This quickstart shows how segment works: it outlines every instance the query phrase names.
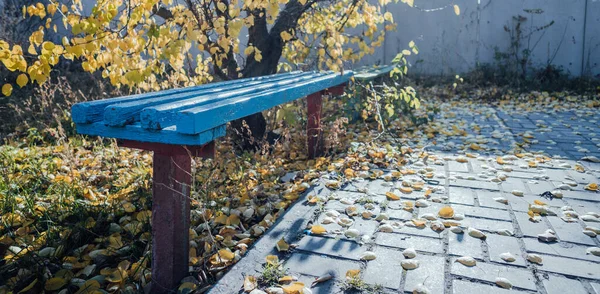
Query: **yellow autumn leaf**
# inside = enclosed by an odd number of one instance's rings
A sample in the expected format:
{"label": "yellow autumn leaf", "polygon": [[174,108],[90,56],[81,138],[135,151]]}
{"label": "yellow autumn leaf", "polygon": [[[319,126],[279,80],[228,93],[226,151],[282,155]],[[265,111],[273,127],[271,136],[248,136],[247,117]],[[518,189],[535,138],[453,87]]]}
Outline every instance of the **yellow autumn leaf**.
{"label": "yellow autumn leaf", "polygon": [[282,238],[276,243],[276,247],[279,252],[286,251],[290,250],[289,249],[289,244],[284,240],[286,239]]}
{"label": "yellow autumn leaf", "polygon": [[319,235],[327,233],[327,231],[323,226],[319,225],[313,225],[311,229],[311,233],[314,234]]}
{"label": "yellow autumn leaf", "polygon": [[407,194],[409,194],[413,192],[413,189],[409,187],[402,187],[399,189],[402,193]]}
{"label": "yellow autumn leaf", "polygon": [[458,5],[454,5],[454,12],[457,16],[460,15],[460,7]]}
{"label": "yellow autumn leaf", "polygon": [[4,84],[2,87],[2,94],[6,96],[10,96],[12,93],[13,88],[11,84]]}
{"label": "yellow autumn leaf", "polygon": [[499,156],[496,158],[496,161],[497,163],[502,165],[507,163],[503,160],[503,158]]}
{"label": "yellow autumn leaf", "polygon": [[67,284],[67,281],[64,279],[59,277],[55,277],[46,281],[44,288],[47,291],[55,291],[60,289],[63,287]]}
{"label": "yellow autumn leaf", "polygon": [[218,254],[221,259],[226,261],[230,261],[234,259],[235,258],[235,254],[228,249],[222,249],[218,251]]}
{"label": "yellow autumn leaf", "polygon": [[272,266],[277,266],[279,263],[279,258],[277,256],[273,255],[269,255],[265,257],[267,264],[274,265]]}
{"label": "yellow autumn leaf", "polygon": [[542,205],[543,206],[548,205],[544,202],[539,200],[534,200],[534,204],[538,205]]}
{"label": "yellow autumn leaf", "polygon": [[386,196],[388,200],[397,201],[395,200],[400,200],[400,196],[397,195],[391,192],[386,192]]}
{"label": "yellow autumn leaf", "polygon": [[191,293],[195,290],[197,289],[197,285],[195,283],[189,282],[183,282],[178,288],[177,294],[186,294]]}
{"label": "yellow autumn leaf", "polygon": [[454,211],[452,207],[448,206],[444,206],[439,210],[438,215],[439,216],[442,218],[447,218],[447,219],[455,217],[454,216]]}
{"label": "yellow autumn leaf", "polygon": [[351,279],[358,278],[360,273],[360,269],[351,269],[353,270],[348,270],[346,273],[346,277],[347,279]]}
{"label": "yellow autumn leaf", "polygon": [[425,226],[426,224],[426,220],[420,219],[413,219],[411,220],[413,224],[417,227],[421,228]]}
{"label": "yellow autumn leaf", "polygon": [[95,280],[89,279],[91,280],[87,280],[79,289],[75,294],[89,294],[93,293],[101,287],[100,283],[96,280]]}
{"label": "yellow autumn leaf", "polygon": [[292,276],[285,276],[283,277],[278,280],[280,284],[286,284],[291,282],[294,281],[294,277]]}
{"label": "yellow autumn leaf", "polygon": [[596,183],[591,183],[585,186],[586,191],[587,190],[594,191],[598,191],[598,184]]}
{"label": "yellow autumn leaf", "polygon": [[286,31],[284,31],[280,33],[280,37],[282,38],[284,42],[289,41],[291,38],[292,40],[292,35],[288,32]]}
{"label": "yellow autumn leaf", "polygon": [[239,216],[235,214],[231,214],[227,219],[225,223],[227,225],[236,226],[240,224],[240,220]]}
{"label": "yellow autumn leaf", "polygon": [[18,292],[19,293],[29,293],[30,290],[37,284],[38,280],[37,278],[33,280],[29,285]]}
{"label": "yellow autumn leaf", "polygon": [[16,83],[17,81],[17,85],[18,85],[22,88],[27,84],[29,80],[26,74],[20,74],[17,78]]}
{"label": "yellow autumn leaf", "polygon": [[127,202],[123,204],[123,207],[126,212],[131,213],[135,211],[136,210],[135,206],[131,203],[129,202]]}
{"label": "yellow autumn leaf", "polygon": [[481,149],[481,147],[477,144],[476,143],[472,143],[469,147],[471,149],[476,151]]}
{"label": "yellow autumn leaf", "polygon": [[305,286],[304,283],[300,282],[294,282],[289,285],[285,286],[282,287],[282,288],[285,294],[302,294]]}
{"label": "yellow autumn leaf", "polygon": [[258,286],[256,277],[255,277],[251,275],[247,275],[244,280],[244,284],[243,282],[245,292],[250,292],[255,289],[258,287],[256,286]]}

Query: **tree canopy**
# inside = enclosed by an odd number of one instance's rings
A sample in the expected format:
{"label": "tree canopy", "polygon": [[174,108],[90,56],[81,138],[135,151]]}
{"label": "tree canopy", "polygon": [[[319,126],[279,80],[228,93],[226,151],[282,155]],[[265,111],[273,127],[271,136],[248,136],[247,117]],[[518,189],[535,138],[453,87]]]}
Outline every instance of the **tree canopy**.
{"label": "tree canopy", "polygon": [[[46,23],[29,35],[29,45],[13,44],[0,40],[0,60],[8,70],[19,72],[17,79],[2,86],[3,95],[10,95],[14,84],[23,87],[29,83],[43,84],[48,79],[52,69],[61,59],[80,60],[84,71],[99,72],[114,85],[149,90],[156,90],[180,86],[189,86],[210,82],[215,75],[222,79],[256,76],[274,73],[281,67],[292,68],[291,64],[303,64],[322,69],[342,70],[344,61],[356,61],[383,44],[385,32],[396,28],[392,14],[385,11],[385,6],[396,0],[381,0],[377,2],[364,0],[161,0],[93,0],[91,9],[80,0],[74,0],[68,5],[49,0],[23,7],[23,17],[38,18]],[[72,34],[64,34],[61,42],[53,42],[44,36],[49,32],[66,31]],[[412,7],[414,0],[399,0]]]}

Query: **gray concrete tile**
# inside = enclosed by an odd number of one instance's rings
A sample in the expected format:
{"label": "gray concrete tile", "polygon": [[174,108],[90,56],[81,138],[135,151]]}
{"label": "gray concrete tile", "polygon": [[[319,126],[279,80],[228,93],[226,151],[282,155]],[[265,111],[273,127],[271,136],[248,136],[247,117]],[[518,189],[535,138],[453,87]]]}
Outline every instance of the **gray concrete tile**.
{"label": "gray concrete tile", "polygon": [[511,267],[495,265],[490,263],[481,262],[477,262],[476,266],[470,267],[465,266],[457,262],[456,263],[454,257],[451,268],[452,275],[453,274],[475,279],[482,280],[494,283],[497,277],[503,277],[508,279],[513,285],[515,287],[536,291],[535,279],[530,270]]}
{"label": "gray concrete tile", "polygon": [[394,233],[378,233],[375,240],[376,244],[399,248],[400,249],[413,248],[418,251],[420,251],[443,254],[443,241],[439,238],[430,238],[418,236]]}
{"label": "gray concrete tile", "polygon": [[581,283],[580,281],[574,279],[570,279],[563,277],[553,275],[549,275],[547,279],[541,279],[543,283],[545,289],[548,294],[562,294],[566,293],[573,294],[587,294],[588,292]]}
{"label": "gray concrete tile", "polygon": [[362,253],[366,251],[365,247],[361,247],[357,242],[331,238],[314,236],[305,236],[298,243],[298,249],[300,250],[329,255],[359,261]]}

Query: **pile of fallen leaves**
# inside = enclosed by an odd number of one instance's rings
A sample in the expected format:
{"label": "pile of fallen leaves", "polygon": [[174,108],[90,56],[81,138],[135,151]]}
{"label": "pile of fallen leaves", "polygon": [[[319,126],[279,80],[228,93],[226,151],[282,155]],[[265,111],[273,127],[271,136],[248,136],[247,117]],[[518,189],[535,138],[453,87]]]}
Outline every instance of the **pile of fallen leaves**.
{"label": "pile of fallen leaves", "polygon": [[[93,140],[77,136],[39,144],[21,141],[0,146],[0,286],[0,293],[24,293],[55,292],[63,293],[124,292],[141,292],[150,281],[151,229],[151,153],[118,147],[112,142]],[[195,160],[192,196],[190,264],[192,277],[183,281],[179,290],[202,292],[245,254],[251,244],[269,229],[278,217],[323,174],[329,174],[328,187],[340,187],[348,177],[378,178],[382,169],[398,170],[410,160],[408,153],[426,162],[428,155],[423,149],[432,144],[444,146],[450,149],[484,152],[489,149],[484,140],[466,133],[479,128],[460,120],[459,113],[443,111],[459,105],[463,111],[491,116],[488,110],[480,107],[482,101],[472,102],[451,87],[428,89],[419,89],[424,110],[432,104],[442,109],[440,117],[432,122],[417,127],[405,118],[395,119],[383,134],[375,123],[355,122],[348,125],[345,133],[335,134],[338,152],[313,160],[306,159],[304,129],[300,126],[290,127],[285,139],[267,152],[236,154],[229,139],[218,141],[215,159]],[[506,109],[591,108],[597,111],[599,97],[571,98],[568,94],[522,93],[513,102],[500,100],[492,103]],[[462,138],[462,144],[445,143],[451,138]],[[417,109],[416,116],[428,116],[425,111]],[[404,189],[423,189],[422,185],[413,185]],[[387,195],[392,201],[398,195]]]}

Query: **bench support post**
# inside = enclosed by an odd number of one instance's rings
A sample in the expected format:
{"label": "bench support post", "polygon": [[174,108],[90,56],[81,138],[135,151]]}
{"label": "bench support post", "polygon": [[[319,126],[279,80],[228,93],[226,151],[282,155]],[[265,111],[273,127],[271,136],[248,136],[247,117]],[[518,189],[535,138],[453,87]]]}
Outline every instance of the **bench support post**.
{"label": "bench support post", "polygon": [[172,290],[188,273],[189,255],[190,199],[191,171],[191,158],[187,155],[179,155],[163,154],[155,152],[153,156],[153,192],[152,215],[152,290],[160,292]]}
{"label": "bench support post", "polygon": [[177,286],[182,279],[188,275],[189,257],[190,200],[190,193],[192,180],[191,167],[192,156],[198,156],[206,158],[214,156],[214,142],[201,146],[183,146],[154,143],[148,143],[133,141],[118,141],[120,146],[154,151],[153,158],[152,237],[152,293],[167,293]]}
{"label": "bench support post", "polygon": [[307,115],[308,113],[307,129],[308,157],[311,159],[322,155],[323,151],[323,136],[321,126],[320,124],[322,108],[322,92],[317,92],[307,96]]}

